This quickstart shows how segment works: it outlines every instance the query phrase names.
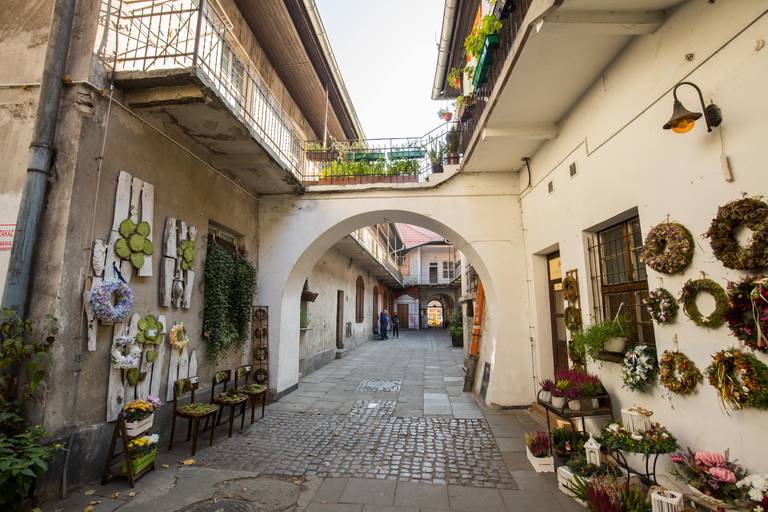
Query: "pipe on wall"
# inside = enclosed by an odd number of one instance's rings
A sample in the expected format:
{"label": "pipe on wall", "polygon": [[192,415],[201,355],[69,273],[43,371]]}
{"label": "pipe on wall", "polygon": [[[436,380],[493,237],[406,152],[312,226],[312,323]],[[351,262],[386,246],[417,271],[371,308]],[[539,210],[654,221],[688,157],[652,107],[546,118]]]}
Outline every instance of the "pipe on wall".
{"label": "pipe on wall", "polygon": [[451,51],[450,46],[453,39],[458,8],[459,0],[446,0],[443,17],[443,23],[438,51],[437,65],[433,85],[433,89],[431,99],[435,100],[439,99],[443,96],[444,82],[446,75],[446,71],[449,64]]}
{"label": "pipe on wall", "polygon": [[20,317],[24,318],[28,302],[30,279],[34,259],[40,221],[43,212],[46,189],[54,153],[53,149],[66,64],[76,0],[56,0],[53,9],[51,26],[41,82],[39,100],[30,148],[27,171],[16,223],[16,227],[2,301],[2,307],[16,309]]}

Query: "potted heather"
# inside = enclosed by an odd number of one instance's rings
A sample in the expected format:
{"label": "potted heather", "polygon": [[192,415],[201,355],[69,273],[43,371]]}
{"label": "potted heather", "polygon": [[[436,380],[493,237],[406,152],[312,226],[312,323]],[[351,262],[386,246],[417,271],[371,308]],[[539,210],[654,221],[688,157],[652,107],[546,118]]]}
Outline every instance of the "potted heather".
{"label": "potted heather", "polygon": [[526,433],[525,439],[527,458],[537,473],[554,472],[554,460],[550,453],[550,442],[549,435],[544,432],[538,431],[533,434]]}
{"label": "potted heather", "polygon": [[551,379],[546,379],[540,383],[541,389],[539,394],[539,398],[543,401],[547,402],[551,401],[552,396],[552,392],[555,388],[555,382]]}

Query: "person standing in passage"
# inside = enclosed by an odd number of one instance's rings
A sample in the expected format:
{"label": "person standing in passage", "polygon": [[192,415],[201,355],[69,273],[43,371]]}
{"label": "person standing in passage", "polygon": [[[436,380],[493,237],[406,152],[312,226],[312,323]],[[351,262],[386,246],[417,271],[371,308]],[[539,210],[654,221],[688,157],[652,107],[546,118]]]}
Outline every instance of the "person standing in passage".
{"label": "person standing in passage", "polygon": [[381,340],[388,340],[387,334],[388,322],[387,309],[383,309],[380,315],[380,324]]}
{"label": "person standing in passage", "polygon": [[392,333],[393,337],[398,338],[399,338],[399,323],[400,321],[399,316],[397,312],[394,312],[393,316],[392,317]]}

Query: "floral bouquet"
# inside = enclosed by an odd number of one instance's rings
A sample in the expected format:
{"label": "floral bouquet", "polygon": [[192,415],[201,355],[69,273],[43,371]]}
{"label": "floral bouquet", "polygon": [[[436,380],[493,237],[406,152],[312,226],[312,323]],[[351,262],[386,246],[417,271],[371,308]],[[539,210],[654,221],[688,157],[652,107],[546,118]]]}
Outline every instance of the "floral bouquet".
{"label": "floral bouquet", "polygon": [[137,459],[143,457],[156,449],[159,438],[159,434],[151,434],[153,435],[144,436],[131,440],[128,445],[129,454],[132,459]]}
{"label": "floral bouquet", "polygon": [[729,504],[734,505],[744,497],[745,491],[735,483],[745,477],[746,471],[739,465],[728,460],[728,450],[724,455],[702,451],[692,452],[689,448],[687,454],[680,452],[670,457],[675,466],[670,473],[686,483],[691,487],[706,495]]}
{"label": "floral bouquet", "polygon": [[653,454],[657,454],[672,453],[679,448],[676,438],[668,432],[666,428],[657,423],[653,424],[650,430],[643,431],[631,432],[625,429],[622,422],[616,422],[610,424],[603,429],[602,434],[603,446],[613,448],[632,453],[641,453],[646,455]]}
{"label": "floral bouquet", "polygon": [[623,362],[622,371],[623,385],[633,391],[643,391],[648,383],[652,383],[655,376],[657,360],[655,348],[644,345],[639,345],[627,351]]}
{"label": "floral bouquet", "polygon": [[142,400],[135,400],[125,405],[123,409],[123,413],[127,421],[133,421],[133,422],[142,420],[150,416],[154,412],[155,406],[150,400],[150,398],[154,399],[159,406],[159,400],[155,397],[148,397],[148,399]]}
{"label": "floral bouquet", "polygon": [[749,475],[740,480],[735,485],[746,493],[742,506],[753,512],[763,512],[768,510],[768,474],[764,475]]}

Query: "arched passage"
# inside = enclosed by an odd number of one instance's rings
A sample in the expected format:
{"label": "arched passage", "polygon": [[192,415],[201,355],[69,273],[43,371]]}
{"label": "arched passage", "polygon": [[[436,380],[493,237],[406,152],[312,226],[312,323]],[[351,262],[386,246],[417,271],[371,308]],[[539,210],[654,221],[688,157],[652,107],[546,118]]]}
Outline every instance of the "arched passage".
{"label": "arched passage", "polygon": [[[527,301],[527,276],[520,208],[514,185],[499,181],[498,176],[489,176],[485,185],[471,188],[471,196],[458,178],[440,194],[414,198],[403,192],[374,191],[336,194],[307,194],[303,196],[267,196],[260,199],[259,238],[259,275],[258,290],[260,303],[269,305],[275,327],[271,329],[270,387],[280,393],[290,392],[298,384],[298,352],[299,328],[294,320],[298,315],[299,303],[297,299],[304,281],[320,257],[341,238],[362,227],[381,223],[398,222],[421,226],[444,236],[466,255],[483,281],[487,305],[479,363],[489,362],[493,366],[496,358],[503,357],[504,365],[492,374],[487,396],[488,401],[505,405],[520,405],[531,402],[535,392]],[[456,197],[454,207],[446,207],[446,194]],[[499,329],[496,322],[504,318],[504,329]]]}

